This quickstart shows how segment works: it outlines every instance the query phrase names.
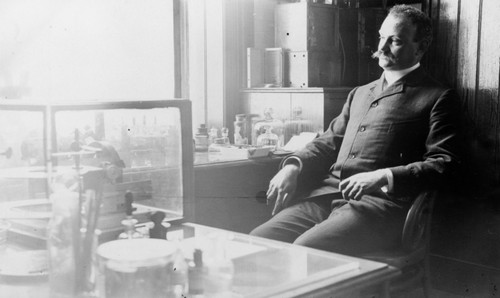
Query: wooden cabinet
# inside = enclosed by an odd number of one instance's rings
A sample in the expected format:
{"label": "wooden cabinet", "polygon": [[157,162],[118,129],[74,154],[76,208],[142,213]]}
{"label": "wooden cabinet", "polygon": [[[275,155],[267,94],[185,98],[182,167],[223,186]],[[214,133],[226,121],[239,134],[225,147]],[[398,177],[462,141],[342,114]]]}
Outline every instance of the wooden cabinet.
{"label": "wooden cabinet", "polygon": [[256,88],[243,90],[241,95],[242,99],[240,109],[243,113],[263,115],[264,109],[269,108],[273,108],[276,118],[285,121],[292,118],[292,110],[297,107],[302,107],[302,117],[312,121],[315,131],[324,131],[332,119],[339,115],[347,97],[352,88],[350,87],[339,87],[337,88]]}
{"label": "wooden cabinet", "polygon": [[341,82],[341,58],[339,29],[339,9],[332,5],[316,4],[305,2],[295,2],[291,3],[281,3],[276,6],[275,13],[275,46],[285,49],[285,73],[283,86],[296,87],[328,87],[339,86]]}
{"label": "wooden cabinet", "polygon": [[195,166],[195,222],[206,225],[244,233],[248,233],[254,228],[271,218],[272,205],[267,206],[265,202],[265,194],[270,180],[278,170],[280,158],[263,158],[263,159],[222,162]]}

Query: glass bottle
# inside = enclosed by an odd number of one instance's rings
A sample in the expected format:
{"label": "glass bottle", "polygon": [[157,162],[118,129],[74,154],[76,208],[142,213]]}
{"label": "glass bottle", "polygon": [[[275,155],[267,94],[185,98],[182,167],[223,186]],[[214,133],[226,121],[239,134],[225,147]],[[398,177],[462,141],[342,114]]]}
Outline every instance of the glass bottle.
{"label": "glass bottle", "polygon": [[188,272],[188,282],[189,294],[194,295],[200,295],[204,293],[204,280],[207,273],[207,269],[204,265],[203,260],[203,251],[199,249],[195,249],[193,255],[193,261],[189,263]]}
{"label": "glass bottle", "polygon": [[175,239],[176,250],[174,254],[173,263],[173,272],[171,276],[170,290],[169,294],[173,297],[182,297],[186,294],[188,283],[188,264],[184,256],[179,239]]}
{"label": "glass bottle", "polygon": [[228,146],[230,145],[230,141],[228,136],[229,134],[229,129],[227,127],[223,127],[222,129],[221,127],[221,131],[222,143],[223,145]]}
{"label": "glass bottle", "polygon": [[125,195],[125,199],[126,219],[122,220],[121,223],[124,227],[124,231],[118,235],[118,239],[129,239],[148,238],[143,234],[136,230],[136,225],[139,221],[135,219],[132,216],[135,209],[132,204],[133,204],[133,194],[128,190]]}
{"label": "glass bottle", "polygon": [[286,144],[290,140],[292,136],[297,135],[303,132],[313,132],[312,121],[308,120],[302,118],[302,108],[299,106],[293,108],[292,113],[292,118],[288,121],[286,121],[285,126],[285,136],[284,140]]}
{"label": "glass bottle", "polygon": [[272,149],[276,150],[278,148],[279,144],[279,136],[272,132],[272,130],[271,126],[265,126],[265,133],[262,134],[258,136],[257,141],[257,146],[271,146],[275,147]]}
{"label": "glass bottle", "polygon": [[234,144],[237,145],[247,145],[248,143],[247,130],[248,132],[247,123],[247,119],[246,114],[238,114],[236,115],[235,116],[236,120],[234,122]]}
{"label": "glass bottle", "polygon": [[248,114],[247,117],[247,129],[248,127],[247,135],[249,144],[255,146],[257,141],[256,140],[257,136],[255,132],[254,134],[255,127],[257,122],[262,121],[261,116],[260,114]]}
{"label": "glass bottle", "polygon": [[216,142],[217,137],[218,139],[218,129],[214,127],[213,126],[210,130],[209,135],[209,145],[215,144]]}
{"label": "glass bottle", "polygon": [[204,290],[205,297],[210,298],[225,298],[234,297],[232,293],[232,287],[234,276],[234,263],[228,255],[227,250],[228,238],[224,234],[216,236],[214,248],[210,256],[205,263],[207,268],[208,273],[205,275]]}
{"label": "glass bottle", "polygon": [[206,152],[208,151],[209,143],[209,138],[208,131],[205,124],[201,124],[199,128],[198,127],[197,132],[195,135],[195,151],[200,152]]}
{"label": "glass bottle", "polygon": [[254,130],[254,134],[257,146],[259,146],[259,136],[266,133],[268,127],[270,128],[270,132],[274,133],[278,139],[276,146],[277,149],[284,145],[284,125],[282,121],[278,119],[273,118],[273,108],[266,108],[264,112],[264,119],[255,123]]}

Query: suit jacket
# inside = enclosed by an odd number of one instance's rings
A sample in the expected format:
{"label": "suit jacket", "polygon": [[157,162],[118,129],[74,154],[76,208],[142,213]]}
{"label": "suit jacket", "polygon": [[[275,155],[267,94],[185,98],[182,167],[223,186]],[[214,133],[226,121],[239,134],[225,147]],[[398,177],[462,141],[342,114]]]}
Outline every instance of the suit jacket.
{"label": "suit jacket", "polygon": [[[405,76],[382,92],[383,76],[378,80],[352,90],[349,95],[340,115],[333,120],[326,131],[303,149],[292,154],[302,160],[303,166],[299,179],[300,197],[312,197],[337,192],[339,181],[358,173],[388,168],[392,171],[394,179],[393,189],[389,196],[406,199],[427,187],[438,185],[447,180],[456,170],[459,162],[458,113],[459,104],[457,94],[452,90],[444,87],[429,77],[421,67]],[[372,194],[378,196],[388,196],[381,191]]]}

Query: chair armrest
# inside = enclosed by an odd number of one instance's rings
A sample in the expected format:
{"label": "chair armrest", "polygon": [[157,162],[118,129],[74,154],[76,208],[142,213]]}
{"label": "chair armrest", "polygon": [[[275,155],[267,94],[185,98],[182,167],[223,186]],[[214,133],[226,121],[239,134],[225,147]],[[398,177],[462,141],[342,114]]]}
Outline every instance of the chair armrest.
{"label": "chair armrest", "polygon": [[437,195],[437,190],[429,190],[421,192],[415,199],[408,213],[405,222],[402,235],[402,248],[407,251],[412,251],[423,244],[427,244],[430,238],[430,225],[432,214],[432,210],[435,198]]}

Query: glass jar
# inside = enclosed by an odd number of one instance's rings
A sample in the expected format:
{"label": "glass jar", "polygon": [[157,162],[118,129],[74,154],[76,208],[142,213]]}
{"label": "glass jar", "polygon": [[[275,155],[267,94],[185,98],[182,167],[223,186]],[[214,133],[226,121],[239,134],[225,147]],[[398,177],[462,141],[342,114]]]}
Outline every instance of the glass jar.
{"label": "glass jar", "polygon": [[279,148],[279,139],[278,135],[272,132],[272,128],[269,126],[265,126],[265,133],[262,134],[258,136],[257,141],[257,146],[270,146],[274,147],[273,150],[275,150]]}
{"label": "glass jar", "polygon": [[79,193],[62,188],[57,190],[49,196],[52,203],[52,215],[47,226],[47,247],[49,258],[49,284],[51,297],[62,298],[67,298],[75,296],[78,292],[78,276],[77,278],[79,256],[77,247],[80,248],[80,230]]}
{"label": "glass jar", "polygon": [[208,129],[207,129],[205,124],[201,124],[199,128],[198,127],[197,132],[195,135],[195,151],[200,152],[207,152],[209,147],[209,140]]}
{"label": "glass jar", "polygon": [[285,123],[285,135],[284,139],[286,144],[290,140],[292,136],[297,135],[303,132],[313,132],[313,126],[311,120],[307,120],[302,118],[302,108],[299,106],[293,108],[292,113],[292,118]]}
{"label": "glass jar", "polygon": [[215,144],[218,137],[218,129],[214,127],[213,126],[210,130],[209,135],[209,145]]}
{"label": "glass jar", "polygon": [[248,127],[247,135],[248,141],[250,145],[256,145],[256,135],[254,132],[255,126],[257,122],[261,121],[261,117],[263,117],[259,114],[248,114],[247,117],[247,129]]}
{"label": "glass jar", "polygon": [[273,117],[273,108],[266,108],[264,112],[264,119],[255,123],[254,130],[254,135],[257,146],[259,146],[259,136],[266,133],[268,127],[270,128],[269,132],[277,136],[278,140],[276,146],[277,149],[284,145],[284,125],[282,121]]}
{"label": "glass jar", "polygon": [[238,114],[235,116],[236,120],[234,122],[234,144],[237,145],[247,145],[248,143],[248,139],[247,134],[248,130],[247,123],[247,119],[246,114]]}
{"label": "glass jar", "polygon": [[170,283],[174,271],[173,266],[176,247],[170,241],[159,239],[144,238],[142,239],[118,240],[108,242],[100,245],[97,250],[101,272],[104,276],[104,285],[105,297],[109,298],[134,297],[150,298],[161,297],[169,297]]}

